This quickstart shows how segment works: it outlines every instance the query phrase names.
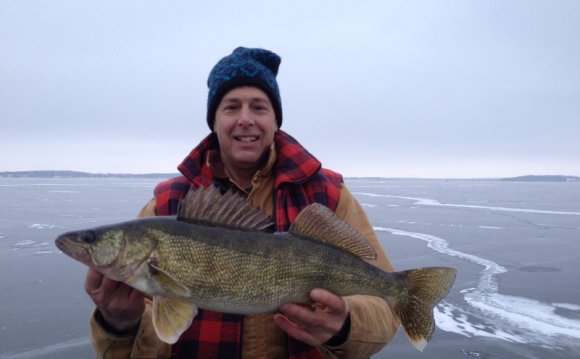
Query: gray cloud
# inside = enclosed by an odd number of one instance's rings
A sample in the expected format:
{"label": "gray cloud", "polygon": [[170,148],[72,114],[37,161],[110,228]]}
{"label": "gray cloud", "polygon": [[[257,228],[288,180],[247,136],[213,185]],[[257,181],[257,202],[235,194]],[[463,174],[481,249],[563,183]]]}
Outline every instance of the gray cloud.
{"label": "gray cloud", "polygon": [[106,172],[173,171],[192,146],[209,132],[205,124],[206,76],[215,62],[238,45],[264,47],[279,53],[283,58],[279,77],[285,115],[284,128],[302,142],[329,167],[349,175],[453,177],[509,176],[530,173],[580,174],[580,41],[580,3],[573,1],[512,1],[508,2],[450,1],[363,1],[356,4],[335,1],[278,3],[263,1],[192,4],[182,1],[165,4],[153,1],[54,1],[0,2],[0,152],[0,170],[47,169],[69,169]]}

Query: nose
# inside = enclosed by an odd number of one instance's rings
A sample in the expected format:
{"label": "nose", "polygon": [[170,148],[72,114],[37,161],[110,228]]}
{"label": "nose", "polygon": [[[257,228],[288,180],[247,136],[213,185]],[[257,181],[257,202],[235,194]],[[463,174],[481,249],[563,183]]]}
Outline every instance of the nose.
{"label": "nose", "polygon": [[238,126],[242,126],[244,127],[249,126],[253,126],[254,124],[254,120],[249,106],[242,106],[241,110],[240,111],[240,115],[238,119]]}

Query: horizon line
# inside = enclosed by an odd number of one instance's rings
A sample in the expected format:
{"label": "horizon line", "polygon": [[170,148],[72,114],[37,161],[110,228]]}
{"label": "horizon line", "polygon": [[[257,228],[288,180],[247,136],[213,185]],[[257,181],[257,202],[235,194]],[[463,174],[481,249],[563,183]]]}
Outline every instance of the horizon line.
{"label": "horizon line", "polygon": [[[86,177],[129,177],[133,176],[138,177],[158,177],[177,176],[182,175],[178,172],[145,172],[141,173],[101,172],[91,172],[72,170],[21,170],[17,171],[0,171],[0,177],[35,177],[31,175],[36,174],[38,178]],[[342,176],[346,179],[389,179],[394,180],[398,179],[419,180],[493,180],[534,178],[555,179],[567,180],[573,182],[580,181],[580,177],[575,175],[533,174],[525,174],[527,175],[488,177],[428,177],[406,176],[379,176],[375,175],[355,176]]]}

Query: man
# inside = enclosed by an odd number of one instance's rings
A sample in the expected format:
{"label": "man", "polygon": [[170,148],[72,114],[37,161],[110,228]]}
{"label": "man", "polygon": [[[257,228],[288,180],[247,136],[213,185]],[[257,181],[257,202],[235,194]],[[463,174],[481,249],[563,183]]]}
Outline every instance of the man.
{"label": "man", "polygon": [[[178,202],[191,187],[210,186],[238,191],[275,220],[276,231],[286,231],[302,208],[313,202],[323,203],[368,238],[379,254],[371,263],[389,271],[394,269],[380,245],[362,208],[345,186],[340,175],[325,168],[292,137],[280,130],[282,123],[282,106],[276,77],[280,61],[277,55],[267,50],[238,48],[232,54],[220,60],[210,73],[208,81],[209,88],[207,122],[212,133],[199,143],[178,167],[182,176],[160,183],[155,190],[155,197],[141,211],[140,216],[167,215],[175,214]],[[282,305],[276,313],[244,316],[200,310],[191,326],[172,347],[156,338],[151,321],[150,300],[132,288],[104,277],[94,270],[89,270],[84,288],[98,306],[90,321],[93,344],[99,358],[237,358],[365,358],[377,352],[394,336],[399,324],[387,302],[380,298],[369,296],[341,297],[322,289],[313,289],[309,295],[314,303],[311,307],[290,303]]]}

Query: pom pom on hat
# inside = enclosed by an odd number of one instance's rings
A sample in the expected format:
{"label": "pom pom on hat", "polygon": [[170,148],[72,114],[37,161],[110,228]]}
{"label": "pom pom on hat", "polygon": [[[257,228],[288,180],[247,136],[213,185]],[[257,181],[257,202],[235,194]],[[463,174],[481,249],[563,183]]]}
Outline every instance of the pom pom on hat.
{"label": "pom pom on hat", "polygon": [[281,127],[282,121],[282,111],[280,95],[276,77],[281,60],[278,55],[270,51],[263,49],[238,47],[229,55],[221,59],[214,67],[210,73],[207,84],[209,89],[207,108],[207,123],[211,130],[213,130],[216,110],[223,96],[229,91],[234,88],[244,86],[254,86],[259,88],[267,94],[271,102],[275,112],[278,127]]}

